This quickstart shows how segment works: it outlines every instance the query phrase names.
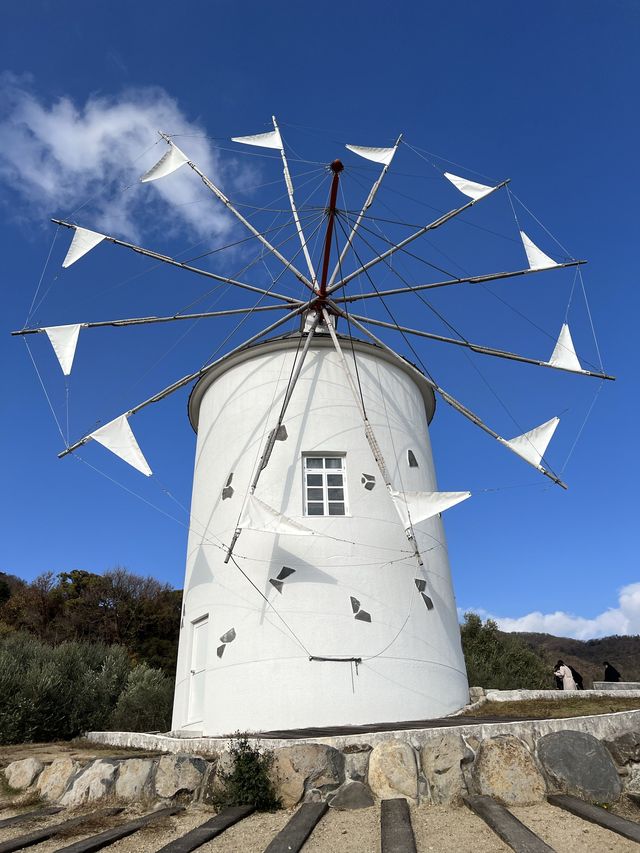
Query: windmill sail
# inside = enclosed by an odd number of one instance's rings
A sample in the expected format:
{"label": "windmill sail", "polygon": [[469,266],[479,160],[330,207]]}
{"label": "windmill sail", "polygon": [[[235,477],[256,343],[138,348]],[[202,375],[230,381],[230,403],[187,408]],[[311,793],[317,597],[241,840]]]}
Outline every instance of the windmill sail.
{"label": "windmill sail", "polygon": [[101,242],[105,237],[105,235],[78,226],[74,226],[75,229],[73,239],[61,267],[67,268],[73,264]]}
{"label": "windmill sail", "polygon": [[314,535],[314,531],[274,509],[270,506],[253,495],[249,495],[244,507],[239,523],[239,528],[278,534],[301,535]]}
{"label": "windmill sail", "polygon": [[555,417],[528,432],[509,440],[499,439],[502,443],[530,464],[537,468],[540,464],[552,437],[558,425],[559,421],[559,417]]}
{"label": "windmill sail", "polygon": [[57,358],[65,376],[70,375],[76,349],[81,324],[72,324],[44,328],[53,348]]}
{"label": "windmill sail", "polygon": [[520,234],[527,257],[530,270],[538,270],[558,266],[557,262],[552,259],[538,248],[522,230]]}
{"label": "windmill sail", "polygon": [[279,130],[275,130],[264,133],[246,136],[236,137],[232,137],[231,140],[237,143],[252,145],[271,149],[282,150],[283,146]]}
{"label": "windmill sail", "polygon": [[444,171],[444,177],[448,179],[457,189],[465,195],[475,200],[477,200],[492,192],[495,188],[475,182],[469,180]]}
{"label": "windmill sail", "polygon": [[157,163],[140,178],[140,182],[151,182],[166,176],[172,173],[188,162],[189,159],[175,144],[171,143],[169,149]]}
{"label": "windmill sail", "polygon": [[472,496],[469,491],[459,492],[400,492],[390,488],[391,496],[405,529],[409,529],[413,525],[432,517]]}
{"label": "windmill sail", "polygon": [[548,363],[555,367],[578,372],[582,372],[582,367],[576,354],[568,324],[564,323],[562,327],[556,344],[551,357]]}
{"label": "windmill sail", "polygon": [[396,147],[386,148],[359,146],[347,144],[345,147],[354,153],[368,160],[385,165],[389,165],[394,155]]}
{"label": "windmill sail", "polygon": [[97,441],[109,450],[146,476],[151,476],[152,472],[141,450],[129,425],[126,415],[122,415],[91,433],[89,437]]}

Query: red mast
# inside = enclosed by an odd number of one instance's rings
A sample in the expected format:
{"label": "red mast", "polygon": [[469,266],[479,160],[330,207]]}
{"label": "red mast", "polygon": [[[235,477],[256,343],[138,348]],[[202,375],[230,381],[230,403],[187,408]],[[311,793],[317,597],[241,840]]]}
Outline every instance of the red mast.
{"label": "red mast", "polygon": [[331,163],[330,168],[333,173],[333,177],[330,194],[329,206],[327,210],[327,226],[324,245],[324,251],[320,283],[318,288],[319,300],[319,307],[323,306],[326,296],[328,271],[336,210],[336,203],[340,172],[344,169],[343,163],[337,159]]}

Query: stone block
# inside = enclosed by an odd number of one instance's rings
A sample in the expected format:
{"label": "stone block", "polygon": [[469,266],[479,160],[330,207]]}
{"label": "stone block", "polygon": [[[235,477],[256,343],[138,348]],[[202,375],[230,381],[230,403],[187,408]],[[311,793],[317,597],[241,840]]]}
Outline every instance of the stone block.
{"label": "stone block", "polygon": [[11,788],[18,790],[23,790],[31,786],[35,780],[42,771],[44,767],[43,763],[34,758],[27,758],[22,760],[14,761],[7,765],[4,771],[5,777],[8,784]]}
{"label": "stone block", "polygon": [[38,778],[36,787],[41,797],[50,801],[56,801],[60,799],[64,793],[70,780],[77,774],[81,767],[80,763],[68,757],[62,757],[53,760],[51,764],[46,766]]}
{"label": "stone block", "polygon": [[462,805],[462,796],[466,791],[462,767],[463,760],[467,757],[472,758],[472,753],[464,743],[460,735],[444,732],[437,740],[431,741],[423,746],[420,753],[420,763],[422,772],[428,784],[432,802],[437,805]]}
{"label": "stone block", "polygon": [[155,783],[155,791],[160,798],[167,799],[176,797],[179,793],[193,793],[202,783],[206,767],[206,763],[203,759],[183,754],[165,755],[160,758],[156,772]]}
{"label": "stone block", "polygon": [[374,798],[370,789],[366,784],[356,781],[347,781],[344,785],[339,788],[335,794],[331,794],[328,803],[331,808],[339,810],[353,810],[371,807],[374,805]]}
{"label": "stone block", "polygon": [[493,797],[506,805],[528,805],[543,801],[546,795],[545,782],[533,756],[527,747],[520,739],[510,735],[501,735],[481,742],[471,772],[474,793]]}
{"label": "stone block", "polygon": [[416,804],[418,797],[418,784],[416,759],[414,751],[410,744],[404,741],[395,739],[378,743],[373,749],[370,755],[368,774],[368,783],[374,795],[380,799],[390,799],[402,797]]}
{"label": "stone block", "polygon": [[152,775],[154,767],[154,761],[147,759],[127,759],[120,762],[118,775],[115,786],[115,792],[116,798],[126,801],[137,801],[149,799],[152,794]]}
{"label": "stone block", "polygon": [[640,762],[640,732],[634,731],[626,733],[612,741],[603,741],[616,763],[622,767],[628,764]]}
{"label": "stone block", "polygon": [[607,749],[594,737],[587,733],[570,730],[564,730],[546,735],[537,743],[537,754],[545,773],[550,783],[556,790],[573,795],[591,802],[600,803],[617,802],[621,793],[621,783],[614,763]]}
{"label": "stone block", "polygon": [[70,781],[67,789],[59,801],[63,805],[73,807],[80,806],[88,802],[104,799],[113,795],[114,786],[118,768],[117,763],[105,760],[95,760],[83,769]]}
{"label": "stone block", "polygon": [[366,749],[368,750],[357,752],[352,752],[345,754],[345,775],[347,779],[359,782],[365,782],[367,778],[369,760],[371,748]]}
{"label": "stone block", "polygon": [[318,789],[324,794],[340,786],[345,778],[345,759],[341,752],[330,746],[310,743],[281,748],[275,751],[271,775],[277,794],[280,798],[284,808],[289,808],[299,803],[308,788]]}
{"label": "stone block", "polygon": [[486,694],[485,689],[482,687],[475,686],[469,688],[469,698],[470,704],[477,702],[485,698]]}

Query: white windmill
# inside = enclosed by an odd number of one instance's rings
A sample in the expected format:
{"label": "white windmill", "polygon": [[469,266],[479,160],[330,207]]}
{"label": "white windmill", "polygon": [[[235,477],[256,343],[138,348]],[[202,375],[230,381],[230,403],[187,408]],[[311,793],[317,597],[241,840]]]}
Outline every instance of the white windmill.
{"label": "white windmill", "polygon": [[[559,421],[556,417],[515,438],[503,438],[423,371],[401,356],[371,331],[371,325],[464,347],[477,353],[604,379],[613,377],[581,367],[566,322],[548,362],[398,324],[353,313],[353,303],[468,283],[480,283],[582,264],[578,260],[554,261],[520,231],[528,266],[514,271],[449,279],[382,290],[374,283],[375,268],[393,269],[394,255],[508,185],[508,180],[489,187],[447,172],[443,176],[467,198],[464,203],[374,253],[365,236],[375,218],[369,212],[402,140],[385,149],[347,145],[351,153],[381,167],[361,209],[353,214],[337,205],[343,163],[336,159],[327,169],[331,182],[328,203],[315,212],[314,233],[307,233],[308,211],[301,217],[280,132],[274,117],[272,131],[233,139],[235,143],[279,151],[290,210],[291,235],[300,244],[294,256],[286,256],[266,232],[255,227],[168,135],[166,155],[140,179],[144,183],[161,179],[186,164],[283,270],[268,288],[212,272],[66,221],[53,220],[75,232],[63,266],[70,266],[104,240],[164,263],[258,295],[260,304],[246,308],[23,329],[13,334],[47,333],[65,375],[70,373],[80,329],[276,311],[282,316],[215,361],[209,362],[64,449],[62,457],[94,439],[149,477],[151,471],[130,428],[129,419],[142,409],[193,383],[188,409],[197,443],[173,720],[173,729],[210,735],[424,719],[448,714],[467,703],[468,689],[441,515],[442,511],[471,496],[468,491],[438,492],[427,428],[435,412],[435,395],[555,483],[565,486],[542,459]],[[298,298],[274,289],[281,275],[299,281],[306,294]],[[314,257],[310,238],[323,228],[324,238]],[[291,318],[299,318],[299,329],[281,334]],[[351,291],[353,280],[369,282],[369,290]]]}

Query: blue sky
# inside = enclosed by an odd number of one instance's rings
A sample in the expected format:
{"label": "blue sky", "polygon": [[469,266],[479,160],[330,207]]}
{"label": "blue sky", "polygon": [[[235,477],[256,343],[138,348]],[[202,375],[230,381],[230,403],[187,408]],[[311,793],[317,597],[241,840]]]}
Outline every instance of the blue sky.
{"label": "blue sky", "polygon": [[[257,207],[277,199],[278,162],[230,150],[229,136],[267,131],[271,113],[278,115],[301,196],[321,183],[321,164],[344,154],[346,202],[354,209],[377,172],[344,152],[343,143],[389,146],[400,131],[428,160],[402,145],[376,215],[418,224],[463,200],[431,164],[478,180],[512,178],[512,190],[574,257],[587,258],[584,281],[605,367],[619,379],[603,387],[585,424],[597,381],[475,356],[446,345],[417,341],[415,350],[442,384],[508,438],[518,432],[510,416],[526,430],[559,413],[562,419],[548,456],[567,480],[569,492],[559,490],[441,403],[431,431],[441,489],[472,489],[475,498],[447,513],[446,525],[458,604],[502,617],[504,626],[585,636],[640,631],[640,572],[636,550],[637,321],[638,51],[640,7],[630,0],[519,3],[451,0],[447,3],[340,4],[184,2],[180,4],[40,2],[4,8],[0,56],[2,87],[0,167],[5,332],[1,338],[4,378],[3,569],[26,578],[76,568],[103,571],[118,564],[181,586],[195,439],[186,419],[186,391],[134,418],[131,424],[157,476],[149,482],[93,443],[81,454],[86,463],[56,458],[62,442],[24,344],[7,333],[22,326],[51,248],[39,295],[47,294],[30,322],[47,325],[176,311],[207,291],[207,281],[153,265],[112,246],[101,246],[67,272],[59,269],[70,235],[56,232],[48,217],[62,216],[169,254],[189,257],[244,236],[191,174],[169,177],[163,190],[135,185],[134,178],[163,153],[154,129],[166,130],[236,198]],[[235,325],[226,320],[158,327],[82,332],[69,391],[69,435],[77,438],[203,363]],[[574,274],[568,269],[494,284],[485,291],[462,286],[435,292],[431,304],[471,340],[548,359],[567,307]],[[504,190],[419,248],[423,258],[449,269],[482,273],[525,266],[513,216]],[[44,335],[28,341],[55,411],[66,429],[66,386]],[[577,350],[593,363],[597,357],[578,281],[568,316]],[[401,322],[446,334],[442,321],[411,296],[392,305]],[[255,256],[244,245],[199,263],[234,274]],[[550,255],[566,254],[517,202],[519,224]],[[251,305],[246,297],[219,291],[198,305]],[[439,276],[410,259],[398,270],[415,281]],[[377,285],[398,286],[393,274],[380,269]],[[254,283],[265,284],[268,270],[253,269]],[[258,328],[252,319],[232,341]],[[308,202],[322,205],[326,184]],[[411,357],[391,332],[385,339]],[[407,232],[388,224],[389,236]]]}

